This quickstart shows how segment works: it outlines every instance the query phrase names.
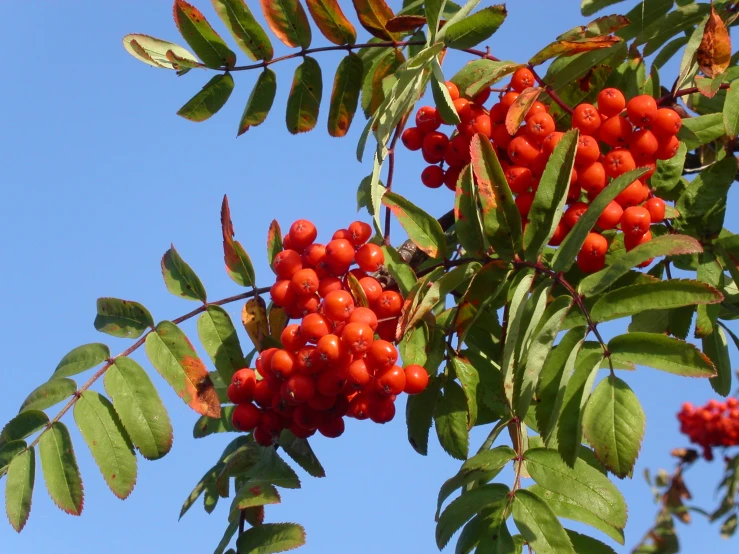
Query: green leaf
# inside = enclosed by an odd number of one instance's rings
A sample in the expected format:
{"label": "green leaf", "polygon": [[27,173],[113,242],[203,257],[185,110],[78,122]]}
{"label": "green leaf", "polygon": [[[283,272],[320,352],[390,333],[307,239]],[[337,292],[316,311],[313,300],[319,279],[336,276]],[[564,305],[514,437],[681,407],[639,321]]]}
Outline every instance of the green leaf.
{"label": "green leaf", "polygon": [[236,493],[231,505],[231,512],[245,509],[250,507],[267,505],[280,503],[281,499],[278,490],[272,485],[267,484],[257,485],[252,485],[248,480]]}
{"label": "green leaf", "polygon": [[207,120],[221,109],[228,100],[233,90],[235,84],[232,75],[228,74],[216,75],[192,98],[183,106],[178,110],[177,115],[194,122],[201,122]]}
{"label": "green leaf", "polygon": [[135,486],[137,473],[137,462],[133,446],[112,405],[105,397],[93,391],[87,390],[82,393],[74,407],[74,419],[106,482],[111,491],[119,498],[123,499],[127,498]]}
{"label": "green leaf", "polygon": [[35,449],[31,447],[14,457],[8,467],[6,487],[6,513],[13,528],[19,533],[24,528],[30,514],[32,497],[35,478]]}
{"label": "green leaf", "polygon": [[495,61],[487,59],[481,59],[469,62],[457,73],[452,77],[451,81],[458,86],[461,94],[468,98],[472,98],[480,92],[501,80],[518,69],[523,66],[510,61]]}
{"label": "green leaf", "polygon": [[566,529],[566,532],[574,548],[575,552],[581,552],[591,554],[616,554],[614,550],[609,546],[589,536],[585,535]]}
{"label": "green leaf", "polygon": [[732,537],[735,533],[739,522],[739,518],[735,512],[725,520],[722,525],[720,531],[722,539],[728,539]]}
{"label": "green leaf", "polygon": [[486,483],[493,479],[508,463],[516,457],[515,451],[507,446],[500,446],[490,450],[485,450],[465,461],[458,473],[443,484],[439,493],[437,504],[437,512],[435,518],[438,522],[441,507],[446,499],[458,489],[475,482]]}
{"label": "green leaf", "polygon": [[27,449],[27,443],[23,440],[13,440],[0,446],[0,477],[4,476],[7,472],[8,467],[13,458]]}
{"label": "green leaf", "polygon": [[273,56],[273,48],[268,36],[264,30],[257,22],[244,0],[212,0],[212,4],[219,16],[230,32],[238,46],[253,60],[271,60]]}
{"label": "green leaf", "polygon": [[395,41],[397,37],[386,29],[386,23],[394,17],[394,13],[384,0],[352,0],[361,25],[370,33],[374,36],[383,40]]}
{"label": "green leaf", "polygon": [[56,505],[63,511],[72,515],[80,515],[82,511],[84,500],[81,478],[68,429],[62,422],[56,422],[40,437],[39,446],[39,452],[46,485],[50,496]]}
{"label": "green leaf", "polygon": [[730,87],[726,94],[726,98],[723,113],[723,118],[725,133],[731,138],[735,138],[739,133],[739,80],[735,80],[731,82]]}
{"label": "green leaf", "polygon": [[273,220],[270,225],[268,233],[267,246],[268,264],[272,267],[274,259],[279,252],[283,250],[283,246],[281,230],[279,224],[276,220]]}
{"label": "green leaf", "polygon": [[353,45],[356,41],[356,31],[353,25],[346,17],[342,11],[337,0],[305,0],[308,8],[317,26],[327,39],[337,45],[349,44]]}
{"label": "green leaf", "polygon": [[473,489],[464,493],[456,499],[444,510],[439,518],[436,528],[436,542],[439,549],[443,549],[457,530],[476,514],[485,508],[506,497],[509,491],[507,486],[500,484],[487,484]]}
{"label": "green leaf", "polygon": [[280,436],[279,445],[288,455],[294,461],[311,476],[319,478],[325,477],[325,471],[311,447],[309,443],[306,439],[298,438],[288,430],[283,430]]}
{"label": "green leaf", "polygon": [[104,333],[121,338],[138,338],[150,327],[154,326],[153,318],[148,310],[141,303],[113,298],[98,298],[97,303],[97,315],[94,322],[95,329]]}
{"label": "green leaf", "polygon": [[167,321],[162,321],[157,326],[155,331],[147,336],[145,345],[147,355],[153,365],[186,404],[200,414],[215,418],[220,417],[220,404],[214,387],[207,370],[184,333],[174,323]]}
{"label": "green leaf", "polygon": [[183,0],[175,0],[173,10],[175,22],[180,32],[195,53],[210,68],[231,67],[235,65],[236,57],[223,40],[213,29],[200,11]]}
{"label": "green leaf", "polygon": [[571,328],[548,355],[540,372],[539,382],[536,391],[536,400],[535,413],[539,432],[548,444],[554,433],[569,379],[584,340],[588,330],[586,326]]}
{"label": "green leaf", "polygon": [[303,50],[309,47],[312,39],[310,24],[304,9],[298,0],[259,0],[266,20],[271,30],[283,43],[292,48],[300,46]]}
{"label": "green leaf", "polygon": [[683,279],[672,279],[672,280],[626,286],[609,292],[599,298],[590,311],[591,318],[597,322],[607,321],[639,313],[645,310],[660,309],[667,309],[700,304],[716,304],[723,301],[723,294],[712,286],[698,281]]}
{"label": "green leaf", "polygon": [[206,416],[201,416],[196,422],[193,429],[193,438],[203,438],[216,433],[237,432],[236,428],[233,425],[232,420],[233,412],[236,406],[223,406],[221,410],[221,414],[219,418],[213,418]]}
{"label": "green leaf", "polygon": [[342,137],[346,135],[354,117],[358,103],[362,81],[363,65],[362,59],[356,54],[350,52],[340,63],[336,72],[331,98],[328,120],[328,126],[329,134],[333,137]]}
{"label": "green leaf", "polygon": [[297,489],[300,488],[300,482],[298,477],[294,470],[282,459],[272,447],[266,448],[260,447],[260,457],[256,463],[243,476],[249,478],[253,484],[270,483],[283,488]]}
{"label": "green leaf", "polygon": [[468,421],[468,428],[472,428],[476,423],[478,414],[477,397],[478,396],[477,389],[480,382],[480,378],[477,369],[465,358],[454,355],[451,360],[456,375],[461,385],[467,399]]}
{"label": "green leaf", "polygon": [[162,274],[168,291],[174,295],[191,300],[199,300],[205,303],[207,297],[205,289],[199,278],[191,268],[180,256],[173,244],[170,249],[166,252],[161,261]]}
{"label": "green leaf", "polygon": [[21,406],[19,412],[25,412],[29,410],[44,410],[53,406],[73,395],[77,389],[77,385],[72,379],[64,378],[53,378],[38,387],[28,395]]}
{"label": "green leaf", "polygon": [[393,278],[397,283],[402,294],[406,296],[417,281],[417,277],[411,268],[393,247],[389,245],[383,245],[382,247],[385,258],[385,265]]}
{"label": "green leaf", "polygon": [[466,460],[469,448],[468,419],[468,412],[466,396],[460,385],[453,381],[447,381],[444,387],[444,394],[438,398],[434,413],[437,436],[442,447],[450,456],[462,460]]}
{"label": "green leaf", "polygon": [[111,398],[115,409],[132,442],[144,458],[151,460],[160,459],[170,451],[173,440],[173,430],[169,417],[156,389],[146,372],[137,362],[130,358],[121,355],[105,373],[104,382],[105,390]]}
{"label": "green leaf", "polygon": [[483,224],[486,238],[502,258],[517,253],[522,253],[522,228],[521,217],[496,154],[489,140],[482,135],[477,135],[472,139],[471,148],[473,169],[478,181],[478,192],[481,204]]}
{"label": "green leaf", "polygon": [[[429,43],[437,42],[436,38],[437,36],[439,24],[442,12],[446,2],[445,0],[430,0],[424,2],[423,11],[429,31]],[[404,14],[398,14],[399,17]]]}
{"label": "green leaf", "polygon": [[[219,544],[213,554],[223,554],[237,532],[238,531],[239,521],[234,521],[229,524]],[[228,554],[236,554],[233,549],[229,549]]]}
{"label": "green leaf", "polygon": [[624,528],[627,520],[627,508],[625,499],[608,477],[579,458],[576,459],[573,467],[569,467],[562,459],[556,450],[541,448],[532,448],[525,452],[524,457],[527,462],[526,468],[537,484],[568,499],[578,506],[587,510],[603,521],[607,521],[616,528]]}
{"label": "green leaf", "polygon": [[578,287],[581,294],[589,297],[599,293],[613,285],[619,278],[628,273],[630,269],[649,259],[661,256],[669,256],[699,253],[703,251],[701,244],[695,239],[686,235],[670,235],[655,237],[652,241],[642,244],[627,252],[622,253],[614,262],[602,270],[592,274],[583,279]]}
{"label": "green leaf", "polygon": [[624,0],[581,0],[581,14],[584,16],[588,16],[592,15],[597,12],[610,5],[618,3]]}
{"label": "green leaf", "polygon": [[[396,49],[388,49],[375,59],[364,77],[362,87],[362,99],[361,104],[365,115],[368,119],[373,115],[384,100],[385,96],[382,85],[383,80],[388,76],[392,74],[404,63],[405,59],[401,51]],[[366,69],[368,61],[364,60],[364,65]],[[378,48],[375,50],[384,50]]]}
{"label": "green leaf", "polygon": [[64,356],[55,369],[53,375],[54,378],[66,377],[81,373],[95,367],[110,358],[111,354],[107,345],[100,343],[92,343],[80,346],[72,350]]}
{"label": "green leaf", "polygon": [[388,191],[382,197],[382,202],[396,216],[412,242],[432,258],[444,258],[446,253],[446,242],[443,231],[437,220],[398,194]]}
{"label": "green leaf", "polygon": [[471,48],[486,40],[496,32],[507,16],[507,11],[504,5],[497,5],[487,7],[451,25],[445,29],[445,33],[443,38],[446,45],[451,48],[460,49]]}
{"label": "green leaf", "polygon": [[543,488],[539,485],[532,485],[528,489],[545,501],[557,516],[586,524],[600,531],[618,543],[623,545],[625,541],[623,531],[611,525],[593,514],[588,507],[582,507],[566,497]]}
{"label": "green leaf", "polygon": [[227,311],[220,306],[209,305],[198,319],[197,325],[199,338],[217,370],[224,383],[230,383],[234,372],[246,366],[243,353],[236,330]]}
{"label": "green leaf", "polygon": [[263,123],[266,119],[273,105],[276,93],[276,74],[270,68],[266,68],[261,73],[249,97],[240,121],[237,136],[241,136],[253,126],[257,126]]}
{"label": "green leaf", "polygon": [[526,312],[526,307],[530,289],[534,279],[534,272],[530,270],[523,270],[514,275],[509,287],[508,317],[509,321],[501,362],[501,370],[504,382],[504,392],[508,405],[513,407],[515,372],[517,365],[516,352],[522,321]]}
{"label": "green leaf", "polygon": [[129,34],[123,37],[123,45],[127,52],[140,61],[157,68],[163,68],[173,70],[179,70],[192,65],[199,65],[199,62],[195,56],[187,50],[176,44],[143,34]]}
{"label": "green leaf", "polygon": [[565,294],[557,298],[548,305],[528,348],[526,364],[521,376],[516,413],[521,414],[527,413],[541,374],[556,338],[561,329],[567,314],[573,305],[573,299]]}
{"label": "green leaf", "polygon": [[296,69],[288,99],[286,121],[289,132],[294,134],[311,131],[316,126],[322,95],[322,75],[320,66],[316,60],[309,56],[304,56],[303,61]]}
{"label": "green leaf", "polygon": [[710,359],[693,345],[672,337],[657,334],[637,332],[619,335],[611,339],[608,343],[608,349],[611,353],[614,360],[642,365],[675,374],[690,377],[711,377],[716,375],[716,370]]}
{"label": "green leaf", "polygon": [[578,220],[575,225],[567,235],[555,252],[551,264],[554,271],[567,271],[572,265],[588,234],[593,228],[606,206],[621,192],[647,171],[647,168],[638,168],[622,175],[613,180],[605,189],[601,191],[588,207],[586,211]]}
{"label": "green leaf", "polygon": [[681,142],[685,143],[688,150],[693,150],[702,145],[707,144],[715,140],[724,135],[724,126],[723,115],[720,113],[714,113],[685,119],[677,135]]}
{"label": "green leaf", "polygon": [[[583,418],[583,428],[586,439],[593,448],[598,459],[618,477],[623,478],[630,474],[636,462],[645,430],[645,415],[637,397],[624,381],[611,375],[598,384],[586,406]],[[603,519],[611,521],[598,513],[593,512]]]}
{"label": "green leaf", "polygon": [[[432,379],[425,390],[419,394],[409,396],[406,405],[406,416],[408,432],[408,440],[415,451],[422,455],[427,455],[429,434],[434,418],[434,414],[436,411],[437,402],[442,398],[440,394],[441,381],[438,379]],[[465,427],[466,425],[466,413],[465,415]]]}
{"label": "green leaf", "polygon": [[24,439],[47,426],[49,423],[49,418],[44,412],[37,410],[29,410],[20,413],[11,420],[5,425],[0,433],[0,447],[1,447],[12,441]]}
{"label": "green leaf", "polygon": [[270,523],[253,527],[240,534],[237,540],[237,549],[240,554],[269,554],[283,552],[297,548],[305,544],[305,531],[302,526],[292,523]]}
{"label": "green leaf", "polygon": [[680,213],[680,224],[696,231],[702,237],[715,237],[722,231],[725,216],[728,191],[736,176],[737,168],[736,160],[730,155],[722,160],[712,165],[707,169],[700,172],[689,184],[675,206]]}
{"label": "green leaf", "polygon": [[570,184],[570,178],[574,165],[575,155],[578,145],[579,132],[575,128],[565,133],[555,147],[548,161],[535,195],[528,218],[529,220],[523,239],[523,243],[526,259],[533,262],[537,261],[542,251],[554,233],[561,218]]}
{"label": "green leaf", "polygon": [[575,363],[575,370],[568,380],[562,403],[561,415],[558,422],[557,440],[559,453],[567,464],[572,467],[576,464],[582,440],[582,427],[583,411],[589,397],[594,381],[603,358],[603,353],[600,346],[596,344],[591,348],[584,348],[580,350]]}
{"label": "green leaf", "polygon": [[715,392],[725,397],[731,393],[732,367],[728,347],[727,340],[722,328],[716,327],[712,333],[702,339],[702,343],[703,351],[713,364],[716,370],[716,375],[710,379],[711,385]]}
{"label": "green leaf", "polygon": [[595,50],[603,50],[607,51],[611,48],[623,41],[618,37],[608,36],[606,37],[596,37],[574,41],[564,40],[557,40],[549,44],[539,51],[527,62],[532,65],[539,65],[546,61],[557,57],[561,58],[578,54],[589,52]]}
{"label": "green leaf", "polygon": [[448,90],[445,84],[446,80],[438,60],[434,58],[432,65],[433,78],[431,80],[433,98],[443,122],[449,124],[459,124],[461,121],[454,105]]}
{"label": "green leaf", "polygon": [[576,554],[567,534],[559,522],[556,516],[546,502],[529,490],[521,489],[516,492],[512,508],[513,519],[520,532],[534,551],[538,554]]}
{"label": "green leaf", "polygon": [[462,172],[456,188],[455,203],[455,231],[462,247],[470,254],[482,253],[484,249],[484,243],[482,226],[477,205],[477,197],[472,166],[468,165]]}

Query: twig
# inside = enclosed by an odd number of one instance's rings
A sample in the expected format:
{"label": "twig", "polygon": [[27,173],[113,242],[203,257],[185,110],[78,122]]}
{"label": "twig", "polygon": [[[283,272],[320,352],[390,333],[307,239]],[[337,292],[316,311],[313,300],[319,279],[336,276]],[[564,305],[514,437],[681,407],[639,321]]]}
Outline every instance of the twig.
{"label": "twig", "polygon": [[[128,348],[122,352],[111,358],[81,386],[67,403],[53,419],[48,423],[46,427],[27,448],[31,448],[38,444],[41,437],[52,425],[60,420],[76,403],[81,397],[82,393],[91,387],[115,362],[118,358],[128,356],[142,346],[146,341],[148,335],[156,331],[152,328]],[[222,305],[256,296],[269,292],[270,287],[264,287],[241,294],[205,304],[190,312],[173,320],[172,323],[178,324],[191,318],[205,311],[208,305]]]}
{"label": "twig", "polygon": [[[403,117],[396,127],[388,151],[388,174],[386,184],[386,190],[391,192],[392,188],[395,168],[395,151],[398,140],[404,129],[407,117]],[[391,215],[391,211],[389,207],[386,206],[384,228],[384,234],[383,238],[385,246],[390,246]]]}
{"label": "twig", "polygon": [[535,79],[545,90],[552,100],[568,113],[571,115],[574,113],[573,108],[563,101],[550,85],[544,82],[544,81],[538,74],[534,68],[534,66],[528,63],[527,67],[532,73]]}

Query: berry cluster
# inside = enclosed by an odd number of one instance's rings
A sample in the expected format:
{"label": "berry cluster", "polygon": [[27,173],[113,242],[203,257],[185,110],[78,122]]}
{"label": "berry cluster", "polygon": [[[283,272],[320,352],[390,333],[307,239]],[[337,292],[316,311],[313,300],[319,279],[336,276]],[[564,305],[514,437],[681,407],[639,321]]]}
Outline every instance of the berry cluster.
{"label": "berry cluster", "polygon": [[713,459],[712,447],[725,447],[739,445],[739,399],[731,397],[724,402],[719,402],[713,399],[708,402],[705,406],[696,408],[689,402],[684,403],[681,410],[677,416],[681,424],[681,432],[687,435],[692,442],[703,447],[704,458],[709,461]]}
{"label": "berry cluster", "polygon": [[[582,103],[575,107],[571,119],[572,127],[580,130],[574,168],[567,200],[568,207],[549,244],[553,246],[559,245],[592,201],[608,184],[610,180],[638,167],[649,168],[642,178],[631,183],[605,208],[578,255],[578,267],[587,274],[602,269],[609,244],[601,232],[621,227],[627,251],[651,239],[650,225],[665,219],[665,202],[653,195],[648,183],[656,168],[656,161],[671,159],[680,146],[676,135],[682,124],[680,116],[671,108],[659,108],[652,96],[640,95],[627,100],[616,88],[605,88],[598,94],[597,105]],[[421,107],[416,114],[416,126],[406,130],[402,136],[403,143],[411,150],[421,150],[424,158],[430,164],[422,171],[421,180],[427,187],[437,188],[444,184],[454,191],[461,171],[470,161],[470,142],[477,133],[488,137],[495,148],[525,225],[540,180],[553,149],[564,133],[557,130],[548,106],[538,101],[532,103],[518,129],[511,135],[506,127],[506,116],[523,91],[535,84],[535,77],[528,68],[520,68],[513,75],[509,86],[489,110],[484,105],[491,92],[487,89],[472,99],[463,98],[455,85],[449,81],[447,87],[461,121],[449,136],[439,131],[442,121],[437,109],[430,106]]]}
{"label": "berry cluster", "polygon": [[358,221],[335,233],[327,244],[317,244],[317,228],[309,221],[297,220],[283,240],[284,249],[275,256],[273,263],[276,280],[270,291],[273,303],[283,308],[291,319],[300,319],[299,323],[289,323],[280,334],[281,348],[270,348],[261,352],[256,362],[256,371],[246,368],[236,372],[228,389],[229,399],[237,406],[233,413],[233,427],[243,431],[254,431],[254,440],[263,445],[270,445],[284,428],[290,429],[297,437],[307,438],[317,431],[332,439],[344,433],[344,416],[384,423],[394,418],[396,396],[402,393],[417,394],[424,390],[428,382],[428,372],[420,365],[397,366],[398,352],[393,342],[404,299],[397,291],[383,289],[379,281],[370,275],[385,263],[382,248],[370,242],[371,226]]}

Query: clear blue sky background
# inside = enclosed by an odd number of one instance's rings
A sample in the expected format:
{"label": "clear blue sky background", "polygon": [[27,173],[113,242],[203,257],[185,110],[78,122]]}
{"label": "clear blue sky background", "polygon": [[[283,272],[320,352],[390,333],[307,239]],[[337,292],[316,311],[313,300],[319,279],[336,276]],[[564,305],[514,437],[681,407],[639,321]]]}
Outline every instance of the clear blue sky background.
{"label": "clear blue sky background", "polygon": [[[317,131],[298,137],[289,136],[284,125],[284,106],[295,62],[277,65],[279,96],[267,123],[236,140],[236,125],[257,74],[239,73],[231,101],[213,120],[195,125],[174,114],[209,78],[197,71],[183,77],[140,64],[123,51],[120,38],[128,32],[141,32],[182,43],[173,22],[169,0],[112,2],[5,2],[0,23],[0,57],[4,64],[0,181],[3,193],[0,222],[3,385],[0,389],[0,424],[12,418],[28,392],[48,378],[61,357],[75,345],[104,340],[118,353],[129,343],[98,334],[93,328],[96,297],[111,296],[141,301],[159,319],[171,319],[196,307],[165,292],[159,269],[160,257],[172,241],[205,282],[211,300],[241,292],[223,271],[219,217],[222,195],[229,194],[237,236],[253,257],[261,285],[272,278],[264,260],[266,229],[274,216],[285,226],[298,217],[313,218],[324,237],[355,219],[355,187],[370,170],[353,159],[361,121],[343,141],[326,135],[325,101]],[[461,465],[448,457],[432,438],[429,457],[420,457],[408,446],[401,402],[398,419],[385,426],[350,421],[346,435],[335,441],[318,437],[312,442],[329,476],[318,481],[301,472],[303,490],[282,492],[283,505],[267,508],[268,522],[295,521],[306,526],[309,543],[301,552],[327,554],[430,553],[435,551],[433,514],[439,485]],[[0,552],[14,554],[48,552],[155,554],[165,552],[196,554],[212,551],[226,526],[226,501],[209,517],[197,506],[178,524],[179,508],[190,490],[233,436],[191,439],[195,417],[152,370],[173,419],[176,437],[172,454],[157,463],[140,460],[137,486],[128,501],[117,500],[107,489],[70,416],[63,420],[71,427],[87,497],[81,519],[59,512],[49,499],[39,470],[30,521],[21,536],[0,523]],[[642,368],[624,376],[643,401],[649,423],[635,478],[620,483],[630,507],[626,546],[635,544],[652,522],[656,509],[641,473],[645,468],[672,467],[669,449],[686,444],[674,416],[683,400],[702,403],[713,396],[707,381],[688,380]],[[509,3],[509,20],[489,44],[502,59],[525,60],[554,36],[583,21],[576,0],[516,0]],[[438,215],[448,210],[453,196],[447,190],[427,191],[420,185],[421,156],[401,152],[396,184],[398,190]],[[727,546],[698,517],[695,525],[680,531],[685,553],[713,551]],[[691,470],[688,483],[701,505],[712,502],[721,462],[715,462]],[[339,54],[321,55],[327,99]],[[208,1],[197,2],[224,36]],[[447,62],[448,70],[463,59],[453,56]],[[195,337],[194,324],[184,328]],[[317,32],[313,44],[323,43]],[[237,320],[239,306],[231,306]]]}

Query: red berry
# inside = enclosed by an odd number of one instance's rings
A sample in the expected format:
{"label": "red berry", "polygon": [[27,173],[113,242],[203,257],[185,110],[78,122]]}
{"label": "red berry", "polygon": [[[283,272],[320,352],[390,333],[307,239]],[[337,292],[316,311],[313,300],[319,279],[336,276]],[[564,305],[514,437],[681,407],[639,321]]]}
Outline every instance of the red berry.
{"label": "red berry", "polygon": [[401,139],[406,148],[412,151],[417,151],[421,149],[423,141],[424,134],[421,130],[416,127],[412,127],[405,130],[401,136]]}
{"label": "red berry", "polygon": [[644,206],[649,212],[652,223],[660,223],[664,221],[665,217],[665,204],[663,200],[657,197],[654,197],[647,200]]}
{"label": "red berry", "polygon": [[317,236],[317,230],[314,224],[307,220],[301,219],[294,222],[290,227],[289,234],[292,244],[296,250],[302,250],[304,249],[314,242]]}
{"label": "red berry", "polygon": [[621,228],[625,235],[641,236],[648,232],[651,224],[651,219],[649,211],[645,208],[640,206],[632,206],[625,209],[621,221]]}
{"label": "red berry", "polygon": [[426,187],[434,189],[441,187],[445,179],[445,173],[443,169],[437,165],[429,165],[421,172],[421,181]]}
{"label": "red berry", "polygon": [[599,111],[604,115],[611,117],[620,113],[626,107],[626,101],[624,95],[618,89],[612,88],[606,88],[599,93],[597,98]]}
{"label": "red berry", "polygon": [[253,398],[254,389],[256,384],[256,374],[251,368],[244,368],[235,372],[231,382],[227,390],[227,394],[230,401],[235,404],[240,404],[250,402]]}
{"label": "red berry", "polygon": [[656,101],[650,95],[639,95],[628,101],[626,108],[629,119],[636,127],[644,127],[650,124],[656,118],[658,109]]}
{"label": "red berry", "polygon": [[234,427],[238,430],[247,432],[255,429],[260,422],[261,418],[261,412],[257,407],[250,403],[243,404],[239,404],[234,410],[232,414],[232,422]]}
{"label": "red berry", "polygon": [[424,106],[419,109],[416,115],[416,127],[423,133],[427,133],[432,132],[439,128],[442,122],[441,118],[436,108],[429,106]]}
{"label": "red berry", "polygon": [[355,260],[358,265],[363,271],[370,272],[376,272],[384,263],[384,254],[382,250],[378,245],[371,243],[367,243],[360,248],[356,253]]}
{"label": "red berry", "polygon": [[429,378],[428,373],[424,367],[416,364],[411,364],[404,369],[406,378],[405,383],[404,392],[408,394],[417,394],[424,391],[428,384]]}
{"label": "red berry", "polygon": [[531,70],[525,67],[522,67],[515,71],[511,79],[510,86],[514,91],[519,93],[528,88],[534,86],[535,78]]}

